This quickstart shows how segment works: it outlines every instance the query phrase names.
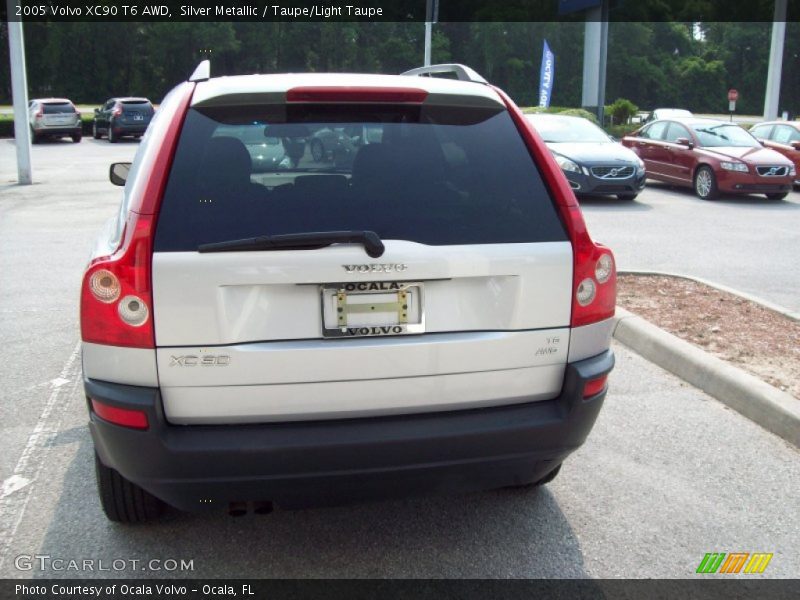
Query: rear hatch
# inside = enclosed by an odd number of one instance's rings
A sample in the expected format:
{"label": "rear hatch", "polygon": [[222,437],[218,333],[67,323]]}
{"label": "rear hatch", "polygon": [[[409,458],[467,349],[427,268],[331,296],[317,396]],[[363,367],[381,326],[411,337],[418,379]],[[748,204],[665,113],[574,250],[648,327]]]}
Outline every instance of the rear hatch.
{"label": "rear hatch", "polygon": [[154,112],[152,104],[146,100],[127,100],[121,102],[122,112],[120,116],[121,122],[128,125],[142,125],[144,128],[150,121]]}
{"label": "rear hatch", "polygon": [[[568,350],[572,279],[572,248],[542,179],[506,109],[485,92],[477,99],[426,99],[422,104],[242,103],[242,97],[216,98],[212,106],[194,105],[187,114],[158,218],[153,255],[153,308],[159,377],[166,415],[172,423],[232,423],[335,418],[468,408],[549,399],[560,393]],[[346,126],[371,133],[353,141],[357,147],[350,161],[316,163],[308,144],[318,130]],[[287,248],[280,238],[209,252],[207,245],[256,237],[348,231],[353,243],[329,243],[325,235]],[[254,134],[280,140],[289,159],[256,169],[247,144]],[[374,231],[385,249],[376,253],[373,235]]]}
{"label": "rear hatch", "polygon": [[68,102],[47,102],[42,104],[42,115],[40,124],[46,127],[51,127],[55,128],[76,126],[77,120],[77,112],[74,106]]}

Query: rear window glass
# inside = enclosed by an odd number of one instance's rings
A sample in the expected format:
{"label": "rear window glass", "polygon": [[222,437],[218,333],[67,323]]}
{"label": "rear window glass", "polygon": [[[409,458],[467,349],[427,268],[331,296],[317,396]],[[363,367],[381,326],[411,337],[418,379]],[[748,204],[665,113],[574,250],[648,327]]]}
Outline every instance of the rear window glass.
{"label": "rear window glass", "polygon": [[53,114],[74,113],[75,109],[73,105],[69,103],[43,103],[43,114]]}
{"label": "rear window glass", "polygon": [[187,114],[162,203],[155,240],[155,251],[194,251],[202,244],[266,235],[347,230],[373,230],[384,240],[407,240],[429,245],[512,243],[562,241],[567,238],[542,178],[506,110],[403,106],[280,105],[276,106],[191,109]]}

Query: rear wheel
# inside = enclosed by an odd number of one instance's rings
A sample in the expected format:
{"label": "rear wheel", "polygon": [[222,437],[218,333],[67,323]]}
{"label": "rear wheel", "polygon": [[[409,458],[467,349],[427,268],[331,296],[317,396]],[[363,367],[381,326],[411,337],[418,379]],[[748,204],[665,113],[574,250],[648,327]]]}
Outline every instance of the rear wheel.
{"label": "rear wheel", "polygon": [[95,456],[95,467],[98,492],[103,510],[109,520],[122,523],[140,523],[155,520],[162,514],[165,506],[163,502],[123,477],[115,470],[103,465],[96,453]]}
{"label": "rear wheel", "polygon": [[115,133],[114,135],[113,129],[109,126],[108,130],[107,131],[107,136],[109,143],[115,143],[119,140],[118,139]]}
{"label": "rear wheel", "polygon": [[98,130],[96,122],[93,122],[92,130],[92,134],[94,139],[100,139],[101,135]]}
{"label": "rear wheel", "polygon": [[788,193],[789,192],[783,192],[781,193],[770,193],[766,194],[766,197],[771,200],[775,200],[777,201],[782,200],[787,197]]}
{"label": "rear wheel", "polygon": [[79,143],[82,139],[82,135],[81,133],[71,134],[71,138],[73,142],[74,143]]}
{"label": "rear wheel", "polygon": [[694,185],[695,192],[700,199],[715,199],[718,195],[718,191],[716,178],[712,169],[707,166],[701,166],[695,174]]}
{"label": "rear wheel", "polygon": [[633,201],[639,195],[637,194],[617,194],[617,198],[622,201]]}
{"label": "rear wheel", "polygon": [[41,137],[31,128],[30,134],[31,136],[31,142],[32,144],[36,144],[40,143],[41,139]]}

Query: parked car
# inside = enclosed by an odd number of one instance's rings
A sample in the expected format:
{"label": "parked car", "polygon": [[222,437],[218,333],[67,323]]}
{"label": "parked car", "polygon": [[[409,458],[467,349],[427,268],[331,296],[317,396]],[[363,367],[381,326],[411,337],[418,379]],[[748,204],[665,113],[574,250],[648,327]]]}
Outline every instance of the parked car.
{"label": "parked car", "polygon": [[755,124],[749,132],[765,146],[783,155],[794,163],[796,176],[794,186],[800,186],[800,121],[774,121]]}
{"label": "parked car", "polygon": [[652,111],[645,121],[647,123],[657,120],[663,119],[682,118],[688,118],[693,117],[693,114],[689,111],[685,109],[665,108],[660,108]]}
{"label": "parked car", "polygon": [[692,187],[700,199],[716,198],[720,192],[736,194],[763,193],[770,199],[783,199],[791,189],[796,173],[793,163],[773,150],[764,148],[751,134],[736,124],[727,121],[692,118],[656,121],[623,138],[623,144],[633,149],[646,164],[647,177],[679,186]]}
{"label": "parked car", "polygon": [[621,200],[633,200],[644,187],[646,179],[644,163],[634,152],[620,144],[599,127],[582,117],[541,114],[527,114],[528,118],[553,154],[576,194],[583,196],[594,196],[614,194]]}
{"label": "parked car", "polygon": [[47,98],[43,99],[33,99],[28,102],[28,114],[32,143],[36,144],[46,138],[69,136],[75,144],[82,140],[82,127],[80,113],[70,100],[63,98]]}
{"label": "parked car", "polygon": [[[512,100],[465,66],[445,65],[415,69],[401,76],[325,74],[255,75],[209,78],[208,62],[166,96],[132,164],[111,165],[111,181],[125,186],[121,209],[101,234],[83,278],[80,307],[84,385],[95,449],[98,490],[105,514],[113,521],[134,522],[156,517],[165,503],[184,510],[227,508],[230,514],[325,504],[418,493],[539,485],[554,479],[566,457],[585,441],[602,405],[614,359],[609,344],[615,306],[616,274],[612,251],[590,239],[574,196],[548,151]],[[344,121],[377,129],[347,170],[303,163],[256,177],[243,135],[229,126],[258,122],[275,138],[298,138]],[[417,76],[450,69],[459,80]]]}
{"label": "parked car", "polygon": [[351,165],[358,150],[361,146],[371,143],[379,142],[380,129],[365,124],[325,127],[315,132],[309,141],[309,145],[312,159],[316,162],[332,162],[338,166],[346,167]]}
{"label": "parked car", "polygon": [[124,137],[140,138],[145,132],[155,112],[152,103],[146,98],[126,97],[124,98],[112,98],[106,101],[102,107],[95,109],[92,131],[94,139],[99,139],[105,134],[110,143],[114,143]]}
{"label": "parked car", "polygon": [[267,173],[289,168],[291,163],[280,138],[265,135],[265,125],[260,123],[252,123],[244,125],[225,125],[218,127],[214,134],[215,136],[234,137],[243,142],[250,156],[253,173]]}

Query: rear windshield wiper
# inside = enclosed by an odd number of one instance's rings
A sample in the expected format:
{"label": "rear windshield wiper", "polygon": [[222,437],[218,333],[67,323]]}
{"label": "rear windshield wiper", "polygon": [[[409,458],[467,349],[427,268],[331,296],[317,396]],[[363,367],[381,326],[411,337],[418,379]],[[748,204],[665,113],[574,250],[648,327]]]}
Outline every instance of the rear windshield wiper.
{"label": "rear windshield wiper", "polygon": [[212,243],[201,244],[198,248],[199,253],[234,251],[253,251],[291,249],[315,249],[338,243],[359,243],[363,245],[367,254],[373,258],[378,258],[384,253],[385,247],[377,233],[370,231],[332,231],[328,232],[313,232],[286,234],[249,238]]}

